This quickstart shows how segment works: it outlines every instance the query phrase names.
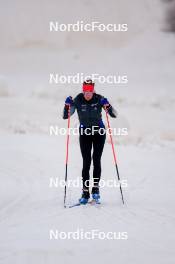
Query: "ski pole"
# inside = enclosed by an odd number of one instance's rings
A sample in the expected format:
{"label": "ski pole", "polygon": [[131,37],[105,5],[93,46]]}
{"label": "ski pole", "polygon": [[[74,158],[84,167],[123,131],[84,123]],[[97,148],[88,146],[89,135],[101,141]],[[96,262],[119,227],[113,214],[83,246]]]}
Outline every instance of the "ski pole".
{"label": "ski pole", "polygon": [[66,208],[66,203],[67,187],[67,179],[68,165],[69,149],[69,136],[70,120],[70,104],[68,107],[68,131],[66,143],[66,160],[65,175],[65,181],[64,196],[64,208]]}
{"label": "ski pole", "polygon": [[[121,195],[123,204],[124,204],[124,199],[121,185],[120,180],[119,172],[118,168],[116,155],[114,147],[113,139],[111,133],[109,133],[110,137],[110,140],[112,148],[113,155],[116,169],[118,179],[120,188]],[[108,114],[106,107],[105,106],[106,117],[109,131],[110,130],[111,130],[109,119]]]}

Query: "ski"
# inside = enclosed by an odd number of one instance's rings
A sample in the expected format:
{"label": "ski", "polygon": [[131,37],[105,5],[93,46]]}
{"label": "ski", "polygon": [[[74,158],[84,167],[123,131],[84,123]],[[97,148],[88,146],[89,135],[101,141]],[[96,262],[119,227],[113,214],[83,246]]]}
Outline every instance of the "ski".
{"label": "ski", "polygon": [[68,208],[71,208],[82,205],[81,203],[78,203],[68,206]]}
{"label": "ski", "polygon": [[83,204],[79,203],[79,202],[72,205],[68,206],[68,208],[72,208],[75,207],[90,204],[88,205],[93,205],[91,206],[96,205],[101,205],[101,202],[94,199],[93,199],[86,204]]}
{"label": "ski", "polygon": [[102,203],[98,200],[93,199],[88,203],[91,205],[100,205]]}

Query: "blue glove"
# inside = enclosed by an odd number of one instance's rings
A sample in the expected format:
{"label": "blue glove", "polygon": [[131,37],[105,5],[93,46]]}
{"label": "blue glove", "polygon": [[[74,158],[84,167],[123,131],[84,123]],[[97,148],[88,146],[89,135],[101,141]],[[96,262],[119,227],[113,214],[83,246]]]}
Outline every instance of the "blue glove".
{"label": "blue glove", "polygon": [[70,96],[66,98],[65,103],[67,105],[71,106],[73,103],[72,97]]}
{"label": "blue glove", "polygon": [[102,98],[101,101],[101,105],[104,106],[108,106],[109,104],[109,100],[108,102],[107,98]]}

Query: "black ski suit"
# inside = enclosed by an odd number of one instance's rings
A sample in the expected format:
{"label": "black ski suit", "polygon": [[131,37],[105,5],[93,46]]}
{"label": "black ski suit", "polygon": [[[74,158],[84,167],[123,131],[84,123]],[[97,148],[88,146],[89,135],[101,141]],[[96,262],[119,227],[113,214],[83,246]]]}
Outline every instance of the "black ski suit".
{"label": "black ski suit", "polygon": [[[93,160],[93,176],[94,186],[92,192],[98,191],[100,178],[101,178],[101,158],[106,138],[106,133],[100,134],[98,129],[103,128],[105,132],[105,125],[102,120],[102,110],[103,106],[101,104],[101,100],[104,96],[94,93],[92,99],[88,101],[85,99],[83,93],[79,93],[74,99],[70,109],[70,113],[71,115],[77,110],[78,115],[80,123],[80,135],[79,139],[81,152],[83,160],[82,178],[83,182],[83,190],[89,192],[89,181],[90,177],[89,172],[90,170],[91,160]],[[113,107],[109,104],[108,112],[111,117],[116,118],[117,114]],[[68,110],[65,105],[63,113],[63,119],[68,119]],[[90,133],[84,133],[86,129],[92,129],[93,126],[97,128],[94,134]],[[93,153],[91,158],[92,145],[93,147]]]}

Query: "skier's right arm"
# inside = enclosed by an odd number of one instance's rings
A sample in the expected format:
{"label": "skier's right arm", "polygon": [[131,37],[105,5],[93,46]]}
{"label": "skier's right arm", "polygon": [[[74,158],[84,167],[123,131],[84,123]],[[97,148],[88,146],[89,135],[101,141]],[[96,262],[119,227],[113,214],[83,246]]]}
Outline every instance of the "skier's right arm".
{"label": "skier's right arm", "polygon": [[70,106],[70,115],[74,115],[73,114],[75,111],[75,105],[73,100],[71,96],[70,96],[66,98],[65,103],[64,109],[63,112],[63,119],[68,119],[68,112]]}

